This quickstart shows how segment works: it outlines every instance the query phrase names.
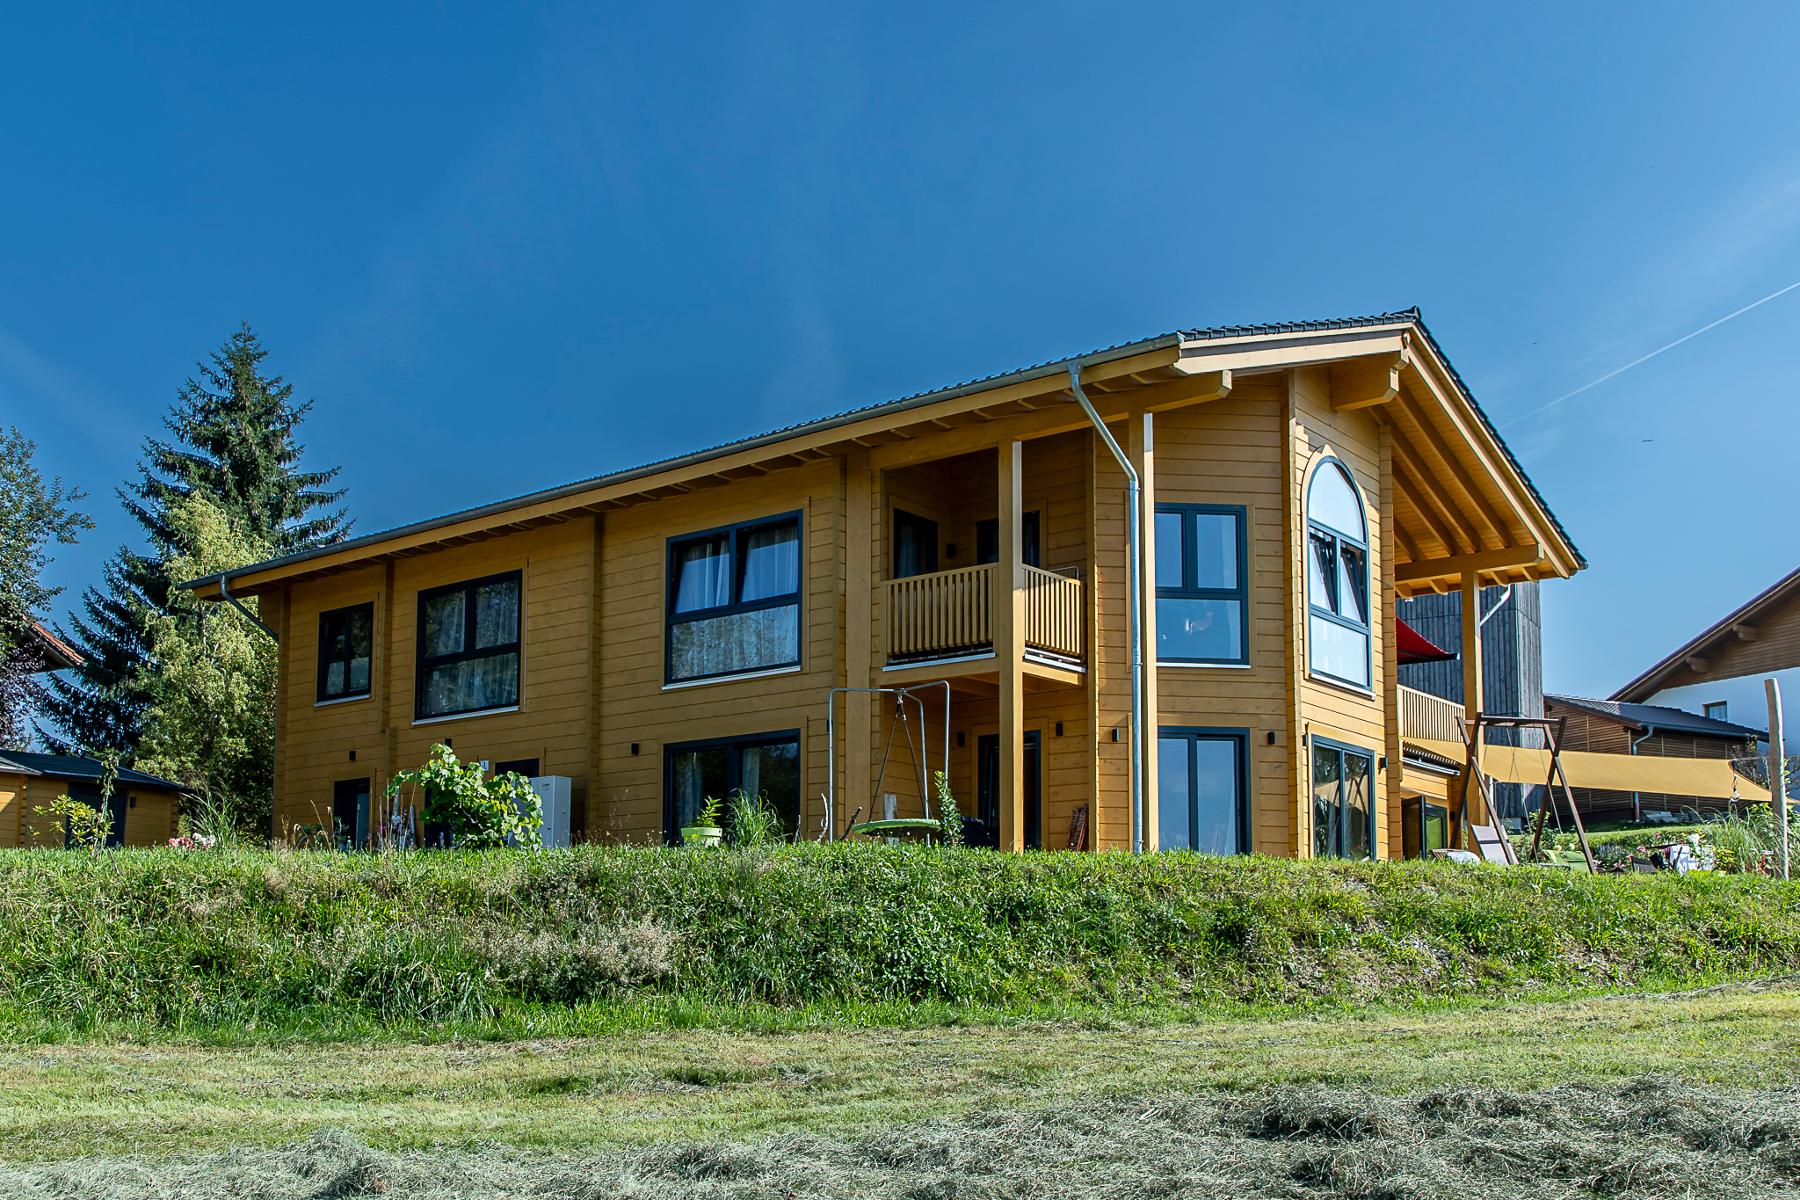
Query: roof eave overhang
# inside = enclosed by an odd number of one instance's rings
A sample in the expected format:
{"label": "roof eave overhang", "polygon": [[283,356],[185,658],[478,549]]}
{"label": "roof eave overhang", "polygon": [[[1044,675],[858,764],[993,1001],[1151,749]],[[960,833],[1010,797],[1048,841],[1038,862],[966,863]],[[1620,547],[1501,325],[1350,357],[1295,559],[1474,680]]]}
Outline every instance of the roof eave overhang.
{"label": "roof eave overhang", "polygon": [[426,543],[476,536],[740,468],[748,468],[768,459],[790,457],[875,434],[894,425],[928,421],[1065,389],[1071,366],[1080,365],[1084,379],[1098,384],[1143,385],[1180,374],[1182,335],[1172,333],[846,413],[651,464],[486,505],[184,582],[179,586],[209,600],[253,593],[293,577],[335,570]]}

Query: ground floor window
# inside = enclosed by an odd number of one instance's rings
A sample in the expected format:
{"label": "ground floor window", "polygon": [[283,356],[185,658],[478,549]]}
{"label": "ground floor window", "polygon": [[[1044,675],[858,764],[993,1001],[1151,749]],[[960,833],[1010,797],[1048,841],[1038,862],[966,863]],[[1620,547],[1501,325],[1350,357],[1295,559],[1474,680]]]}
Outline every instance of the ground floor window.
{"label": "ground floor window", "polygon": [[340,850],[349,851],[367,848],[370,838],[370,780],[364,779],[339,781],[334,784],[332,809],[334,843]]}
{"label": "ground floor window", "polygon": [[1435,803],[1423,796],[1403,796],[1403,851],[1406,858],[1427,858],[1433,850],[1445,849],[1449,847],[1447,806]]}
{"label": "ground floor window", "polygon": [[1312,741],[1314,825],[1314,856],[1362,859],[1373,857],[1374,839],[1374,811],[1372,800],[1373,755],[1368,751],[1314,737]]}
{"label": "ground floor window", "polygon": [[1249,852],[1250,829],[1246,763],[1248,735],[1246,731],[1163,727],[1158,731],[1157,788],[1159,847],[1165,850],[1185,849],[1223,855]]}
{"label": "ground floor window", "polygon": [[730,798],[737,792],[763,797],[780,818],[784,835],[791,838],[798,830],[800,818],[800,737],[798,730],[670,745],[665,751],[665,842],[679,845],[681,828],[693,824],[709,798],[721,799],[726,831],[730,837]]}

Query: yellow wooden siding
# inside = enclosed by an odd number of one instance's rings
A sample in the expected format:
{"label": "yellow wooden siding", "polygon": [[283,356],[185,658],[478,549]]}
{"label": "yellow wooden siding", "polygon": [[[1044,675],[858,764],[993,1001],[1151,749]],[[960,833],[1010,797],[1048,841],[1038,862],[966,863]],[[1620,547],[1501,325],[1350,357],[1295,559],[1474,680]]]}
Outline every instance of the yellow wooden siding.
{"label": "yellow wooden siding", "polygon": [[[37,815],[34,810],[51,804],[71,787],[67,780],[42,776],[0,774],[0,849],[34,845],[59,847],[64,843],[60,825]],[[165,789],[120,786],[127,798],[124,839],[127,846],[164,845],[175,832],[178,797]]]}
{"label": "yellow wooden siding", "polygon": [[1278,378],[1245,380],[1224,400],[1155,416],[1155,499],[1160,503],[1242,505],[1245,509],[1248,570],[1247,627],[1250,666],[1161,666],[1157,673],[1159,725],[1240,728],[1250,733],[1246,773],[1250,788],[1252,848],[1261,853],[1291,854],[1293,839],[1286,750],[1266,744],[1269,731],[1282,743],[1287,723],[1287,675],[1282,527],[1285,495],[1280,447],[1285,391]]}
{"label": "yellow wooden siding", "polygon": [[[840,567],[843,560],[839,464],[833,463],[773,474],[744,487],[702,492],[608,513],[602,523],[599,552],[597,715],[599,739],[595,757],[598,785],[587,807],[589,836],[604,840],[654,842],[662,840],[664,746],[682,742],[799,729],[802,734],[802,818],[809,837],[823,815],[818,797],[826,790],[826,749],[823,722],[827,692],[836,683],[841,640]],[[802,663],[798,670],[758,677],[665,686],[665,580],[668,539],[689,532],[800,509],[804,541],[802,593]]]}
{"label": "yellow wooden siding", "polygon": [[[1290,496],[1294,556],[1289,575],[1299,594],[1295,597],[1299,732],[1367,749],[1376,759],[1388,754],[1389,740],[1384,698],[1388,687],[1386,655],[1390,640],[1381,631],[1391,620],[1392,567],[1384,545],[1386,512],[1392,512],[1391,499],[1383,509],[1384,471],[1383,432],[1368,409],[1337,413],[1331,409],[1330,374],[1326,368],[1307,368],[1290,374],[1294,475]],[[1363,502],[1369,542],[1369,617],[1372,634],[1370,695],[1316,678],[1309,670],[1304,554],[1308,553],[1305,504],[1314,469],[1329,457],[1335,457],[1350,470]],[[1301,817],[1295,830],[1295,850],[1311,853],[1311,786],[1310,753],[1298,746],[1295,812]],[[1372,784],[1378,856],[1387,856],[1390,833],[1387,777],[1377,768]]]}

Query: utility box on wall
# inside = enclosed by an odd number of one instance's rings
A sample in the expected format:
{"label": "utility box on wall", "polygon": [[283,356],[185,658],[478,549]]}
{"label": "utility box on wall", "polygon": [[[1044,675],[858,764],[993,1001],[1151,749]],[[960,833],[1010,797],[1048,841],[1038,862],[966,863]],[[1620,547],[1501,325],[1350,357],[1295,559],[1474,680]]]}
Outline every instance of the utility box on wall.
{"label": "utility box on wall", "polygon": [[572,780],[566,776],[541,776],[530,779],[530,785],[540,798],[542,821],[540,832],[543,848],[567,848],[571,843]]}

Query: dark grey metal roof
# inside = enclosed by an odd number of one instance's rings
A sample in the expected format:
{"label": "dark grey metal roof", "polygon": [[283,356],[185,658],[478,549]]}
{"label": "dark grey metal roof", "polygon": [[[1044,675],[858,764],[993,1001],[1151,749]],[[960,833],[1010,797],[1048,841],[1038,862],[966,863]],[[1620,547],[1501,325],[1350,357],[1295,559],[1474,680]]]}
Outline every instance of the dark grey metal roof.
{"label": "dark grey metal roof", "polygon": [[[0,773],[14,773],[78,781],[100,781],[103,771],[102,764],[95,758],[9,750],[0,752]],[[176,791],[183,790],[180,785],[165,779],[127,768],[119,768],[117,782],[131,786],[156,787]]]}
{"label": "dark grey metal roof", "polygon": [[[555,500],[599,487],[624,482],[886,413],[901,411],[1010,383],[1065,373],[1072,364],[1093,365],[1187,342],[1363,328],[1402,323],[1416,325],[1448,370],[1457,386],[1547,514],[1551,511],[1424,324],[1417,306],[1403,310],[1353,317],[1184,329],[1091,350],[1084,353],[968,380],[962,383],[850,409],[691,452],[340,541],[311,548],[184,583],[184,589],[216,584],[224,579],[296,564],[321,556],[359,548],[536,503]],[[1550,519],[1583,567],[1587,563],[1552,512]]]}
{"label": "dark grey metal roof", "polygon": [[1718,720],[1671,707],[1545,693],[1545,701],[1597,715],[1641,730],[1651,728],[1664,732],[1676,732],[1741,742],[1752,739],[1768,737],[1766,732],[1727,721]]}

